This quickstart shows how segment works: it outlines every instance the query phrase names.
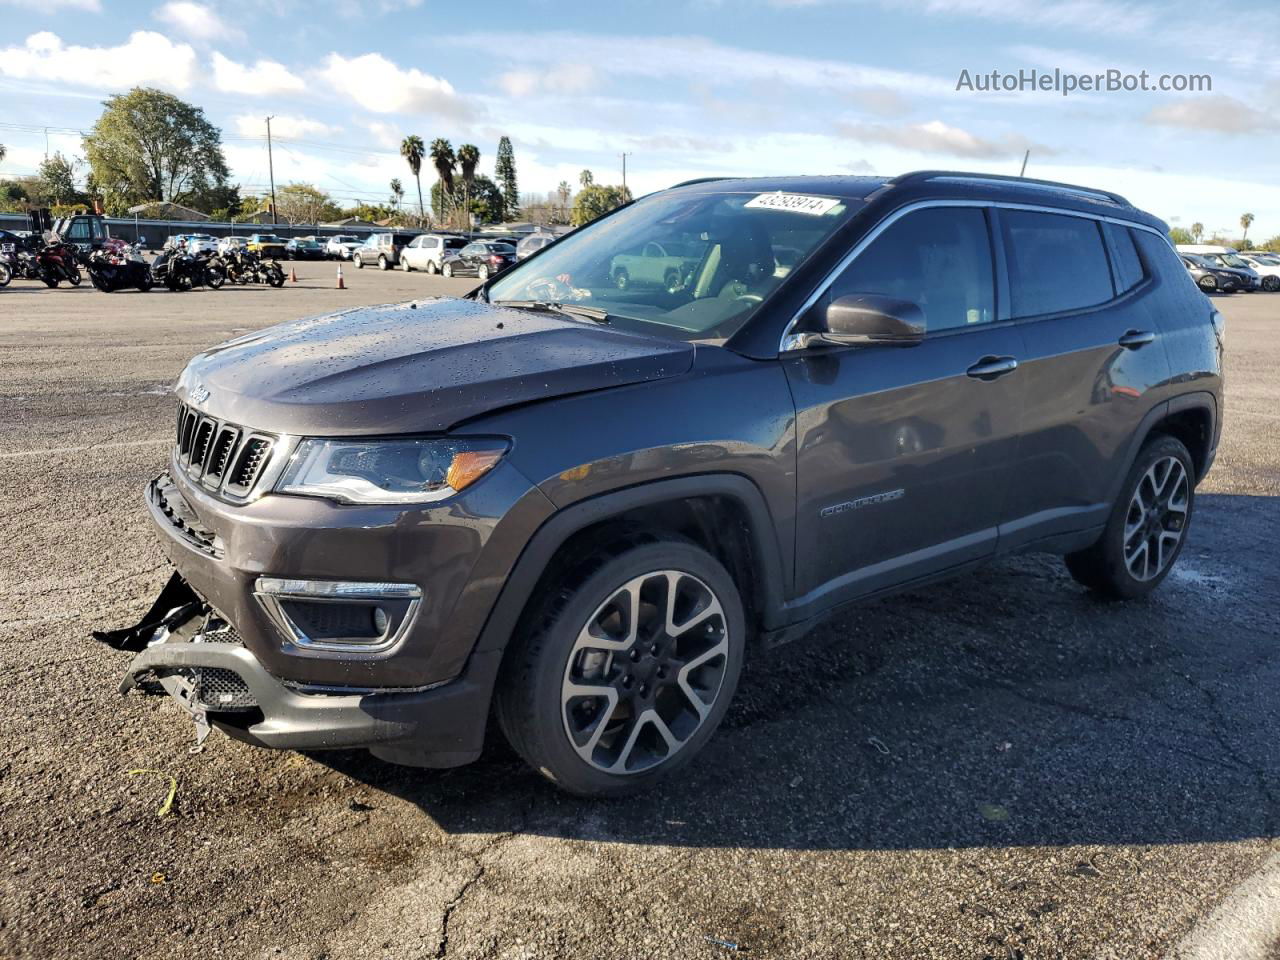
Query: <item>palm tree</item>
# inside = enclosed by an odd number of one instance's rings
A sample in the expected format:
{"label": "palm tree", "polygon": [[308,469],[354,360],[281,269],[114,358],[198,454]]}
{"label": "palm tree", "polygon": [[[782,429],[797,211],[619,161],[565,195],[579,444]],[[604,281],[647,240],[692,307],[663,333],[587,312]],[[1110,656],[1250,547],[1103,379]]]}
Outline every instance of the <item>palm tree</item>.
{"label": "palm tree", "polygon": [[420,176],[421,165],[426,152],[422,138],[416,135],[408,135],[403,140],[400,149],[401,156],[405,158],[417,182],[417,188],[419,199],[419,216],[420,222],[425,221],[425,213],[423,205]]}
{"label": "palm tree", "polygon": [[588,168],[581,171],[579,178],[580,184],[583,188],[590,186],[594,183],[594,177],[592,173]]}
{"label": "palm tree", "polygon": [[390,187],[393,205],[398,214],[404,193],[401,181],[397,178],[392,178],[390,182]]}
{"label": "palm tree", "polygon": [[475,175],[475,171],[480,159],[480,151],[474,144],[463,144],[457,150],[456,157],[464,183],[464,209],[469,217],[470,211],[470,191]]}
{"label": "palm tree", "polygon": [[1255,218],[1252,213],[1246,213],[1241,216],[1240,221],[1244,231],[1242,239],[1242,246],[1244,240],[1247,240],[1247,232]]}
{"label": "palm tree", "polygon": [[568,205],[571,194],[571,189],[567,181],[562,180],[559,184],[556,192],[560,201],[561,215],[561,219],[567,221],[567,217]]}
{"label": "palm tree", "polygon": [[1204,231],[1204,224],[1196,222],[1191,225],[1190,231],[1194,241],[1198,242],[1202,236]]}
{"label": "palm tree", "polygon": [[7,154],[7,150],[4,144],[0,144],[0,162],[3,162]]}
{"label": "palm tree", "polygon": [[442,206],[447,206],[452,196],[455,158],[454,152],[450,142],[443,138],[436,138],[432,143],[430,149],[430,156],[441,184],[441,200]]}

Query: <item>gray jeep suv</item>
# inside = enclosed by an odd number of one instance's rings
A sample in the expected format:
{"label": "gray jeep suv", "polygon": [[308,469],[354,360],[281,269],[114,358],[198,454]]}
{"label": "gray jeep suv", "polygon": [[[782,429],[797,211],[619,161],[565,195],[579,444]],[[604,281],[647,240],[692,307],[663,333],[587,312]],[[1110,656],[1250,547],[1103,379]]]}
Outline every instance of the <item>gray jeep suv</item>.
{"label": "gray jeep suv", "polygon": [[[364,748],[391,762],[428,766],[460,765],[479,756],[490,716],[531,766],[577,794],[614,795],[647,787],[695,757],[722,719],[751,646],[793,639],[851,602],[962,573],[1017,550],[1061,553],[1075,579],[1108,598],[1141,597],[1164,579],[1186,542],[1196,487],[1213,462],[1221,427],[1223,322],[1168,244],[1165,224],[1111,193],[1032,180],[929,171],[894,178],[830,177],[695,181],[633,202],[528,258],[467,296],[361,308],[261,329],[194,358],[177,383],[176,439],[166,471],[149,484],[144,498],[175,574],[140,625],[97,636],[135,654],[122,688],[163,686],[197,722],[258,745],[286,748]],[[615,260],[647,247],[681,251],[680,282],[615,284]]]}

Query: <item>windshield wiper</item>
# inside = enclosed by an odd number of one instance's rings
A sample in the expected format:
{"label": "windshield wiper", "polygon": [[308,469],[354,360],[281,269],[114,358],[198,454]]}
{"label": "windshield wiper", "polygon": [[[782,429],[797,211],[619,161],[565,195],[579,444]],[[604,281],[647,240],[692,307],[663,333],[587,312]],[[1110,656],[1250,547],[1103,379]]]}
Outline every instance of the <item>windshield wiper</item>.
{"label": "windshield wiper", "polygon": [[610,316],[607,311],[600,308],[574,303],[566,303],[558,301],[523,300],[499,300],[490,302],[494,305],[522,309],[534,309],[555,312],[584,319],[588,319],[598,323],[606,324],[610,323]]}

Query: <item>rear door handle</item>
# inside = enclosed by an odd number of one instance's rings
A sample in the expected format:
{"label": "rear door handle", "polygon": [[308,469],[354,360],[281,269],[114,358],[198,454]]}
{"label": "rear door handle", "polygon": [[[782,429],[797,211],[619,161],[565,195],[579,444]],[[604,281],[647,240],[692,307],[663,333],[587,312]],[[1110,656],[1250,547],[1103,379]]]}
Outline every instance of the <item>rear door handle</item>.
{"label": "rear door handle", "polygon": [[1118,339],[1119,346],[1129,349],[1137,349],[1153,342],[1155,338],[1155,333],[1150,331],[1140,331],[1131,329]]}
{"label": "rear door handle", "polygon": [[966,372],[969,377],[986,381],[991,381],[1014,371],[1018,366],[1016,358],[1005,356],[1001,357],[993,356],[985,356],[968,368]]}

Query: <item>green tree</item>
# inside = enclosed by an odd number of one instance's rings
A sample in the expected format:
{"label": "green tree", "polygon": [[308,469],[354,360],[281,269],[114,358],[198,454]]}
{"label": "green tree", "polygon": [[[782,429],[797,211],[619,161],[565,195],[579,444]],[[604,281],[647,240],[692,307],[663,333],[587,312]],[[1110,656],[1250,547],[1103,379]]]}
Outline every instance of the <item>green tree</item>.
{"label": "green tree", "polygon": [[48,157],[40,163],[38,177],[43,200],[51,205],[82,203],[82,193],[76,189],[74,181],[78,162],[70,160],[60,152],[56,152],[52,157]]}
{"label": "green tree", "polygon": [[580,174],[579,177],[580,186],[584,188],[594,185],[594,176],[591,170],[587,169],[583,169]]}
{"label": "green tree", "polygon": [[521,215],[513,148],[509,137],[502,135],[498,145],[495,164],[495,173],[503,198],[503,217],[507,220],[512,220]]}
{"label": "green tree", "polygon": [[337,219],[341,211],[332,201],[328,194],[311,184],[303,183],[291,183],[277,190],[277,213],[290,224],[305,223],[315,223]]}
{"label": "green tree", "polygon": [[1171,240],[1175,245],[1180,244],[1188,244],[1194,242],[1191,232],[1185,228],[1175,226],[1170,229],[1169,234]]}
{"label": "green tree", "polygon": [[585,224],[633,200],[628,187],[598,185],[593,183],[583,188],[575,198],[572,214],[572,224],[580,226]]}
{"label": "green tree", "polygon": [[404,192],[401,181],[397,178],[392,178],[390,182],[391,198],[392,205],[398,214],[403,198]]}
{"label": "green tree", "polygon": [[1262,244],[1261,249],[1275,253],[1280,253],[1280,234],[1269,239]]}
{"label": "green tree", "polygon": [[409,135],[404,138],[400,147],[400,153],[406,160],[416,180],[419,203],[419,220],[425,220],[425,211],[423,207],[423,201],[420,176],[422,162],[426,154],[425,146],[422,138],[416,135]]}
{"label": "green tree", "polygon": [[1204,231],[1204,227],[1202,223],[1196,222],[1191,225],[1190,231],[1193,241],[1198,243],[1203,235]]}
{"label": "green tree", "polygon": [[86,159],[110,209],[118,212],[130,205],[155,200],[186,203],[203,192],[226,184],[229,176],[219,129],[207,120],[202,109],[156,89],[140,87],[105,100],[103,112],[83,142]]}
{"label": "green tree", "polygon": [[[454,167],[456,159],[450,140],[437,138],[431,142],[429,154],[443,190],[437,194],[445,206],[434,208],[437,219],[443,221],[447,219],[451,207],[454,202]],[[438,196],[433,190],[433,197]]]}
{"label": "green tree", "polygon": [[471,188],[476,176],[475,171],[480,159],[480,151],[474,144],[463,144],[457,150],[456,157],[463,181],[463,204],[466,209],[470,210],[470,204]]}
{"label": "green tree", "polygon": [[1243,230],[1242,240],[1247,242],[1247,235],[1249,227],[1251,226],[1255,219],[1254,215],[1251,213],[1246,213],[1241,216],[1240,220]]}

